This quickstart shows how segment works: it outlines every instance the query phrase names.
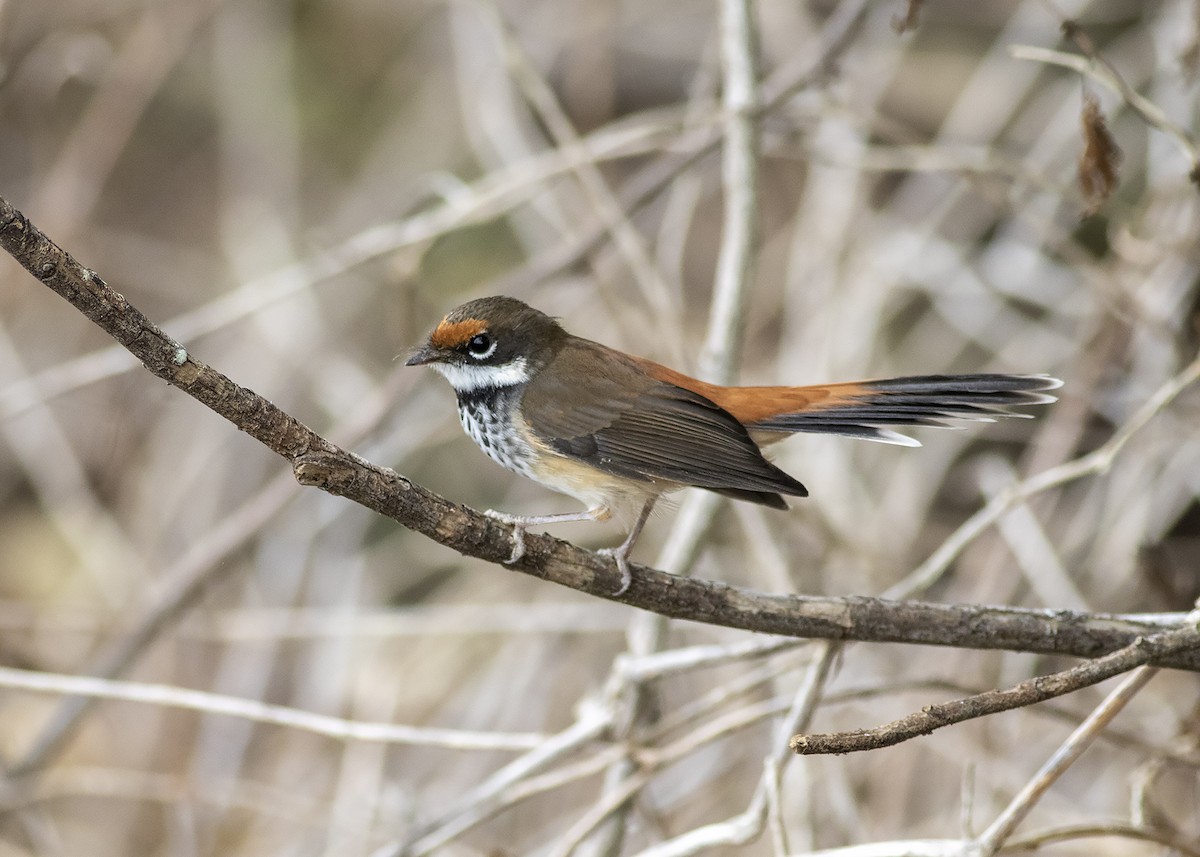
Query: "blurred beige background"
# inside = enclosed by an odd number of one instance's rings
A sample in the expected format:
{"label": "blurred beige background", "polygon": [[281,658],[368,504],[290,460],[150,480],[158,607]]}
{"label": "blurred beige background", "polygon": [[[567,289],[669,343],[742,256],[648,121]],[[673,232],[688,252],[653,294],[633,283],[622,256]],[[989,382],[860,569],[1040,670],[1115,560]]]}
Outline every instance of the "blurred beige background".
{"label": "blurred beige background", "polygon": [[[597,711],[616,718],[631,690],[626,634],[654,627],[634,612],[461,557],[343,501],[295,486],[285,464],[180,393],[149,377],[88,322],[8,260],[0,260],[0,645],[5,667],[87,674],[186,580],[206,583],[137,655],[123,677],[356,720],[465,731],[387,742],[338,739],[226,715],[109,698],[91,710],[59,751],[0,792],[0,855],[366,855],[382,853],[496,855],[584,854],[688,853],[680,837],[751,809],[784,714],[811,675],[815,646],[731,654],[761,638],[692,624],[670,624],[657,647],[679,662],[646,661],[651,712],[629,733],[584,729]],[[0,193],[194,353],[336,441],[466,505],[532,513],[570,510],[572,503],[498,469],[460,431],[446,383],[397,359],[448,309],[468,296],[508,292],[558,316],[574,332],[693,371],[703,341],[725,212],[718,149],[721,120],[716,2],[317,0],[0,0]],[[1197,354],[1200,227],[1187,143],[1196,144],[1199,12],[1194,2],[924,2],[914,31],[896,33],[904,3],[758,2],[763,89],[783,94],[762,119],[759,264],[748,294],[742,377],[750,383],[801,383],[932,372],[1051,372],[1067,381],[1060,402],[1028,421],[919,432],[921,451],[816,436],[792,439],[775,456],[813,495],[786,513],[722,505],[693,573],[769,591],[876,595],[904,582],[974,511],[1013,482],[1096,449],[1125,428],[1137,428],[1108,469],[1047,492],[1003,518],[911,593],[925,598],[1120,612],[1188,610],[1200,591],[1200,397],[1191,389],[1159,411],[1138,410]],[[717,841],[704,853],[766,855],[910,838],[953,838],[983,829],[1105,693],[1104,686],[1037,708],[973,722],[876,755],[782,760],[768,828],[746,845]],[[1164,673],[1038,807],[1020,834],[1115,820],[1198,845],[1195,677]],[[1022,655],[859,644],[834,661],[812,726],[823,731],[874,725],[936,701],[1066,667],[1067,661]],[[1059,14],[1075,16],[1125,82],[1180,128],[1182,143],[1102,84],[1051,62],[1014,56],[1014,45],[1080,54],[1061,34]],[[1077,184],[1082,92],[1095,93],[1123,155],[1118,189],[1092,218]],[[20,766],[62,704],[63,696],[0,688],[0,759]],[[582,837],[622,754],[618,734],[650,750],[625,831]],[[1053,854],[1163,854],[1162,847],[1112,835],[1046,847]],[[504,768],[574,728],[583,737],[524,774]],[[672,512],[654,518],[636,556],[650,563],[677,521]],[[620,540],[616,528],[582,525],[553,532],[594,548]],[[582,145],[564,139],[547,106],[557,106]],[[837,32],[844,36],[824,68],[813,65]]]}

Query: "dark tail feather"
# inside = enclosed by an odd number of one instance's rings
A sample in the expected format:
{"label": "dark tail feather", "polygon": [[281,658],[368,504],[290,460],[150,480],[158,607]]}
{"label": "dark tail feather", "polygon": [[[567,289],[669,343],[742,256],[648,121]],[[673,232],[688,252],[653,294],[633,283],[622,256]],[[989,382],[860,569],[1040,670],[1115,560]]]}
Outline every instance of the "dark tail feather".
{"label": "dark tail feather", "polygon": [[954,420],[991,421],[1000,418],[1030,418],[1030,414],[1015,412],[1010,408],[1045,404],[1055,401],[1056,397],[1045,392],[1062,386],[1060,380],[1044,375],[975,374],[915,376],[858,383],[852,396],[792,413],[779,414],[753,424],[750,428],[761,431],[830,433],[907,446],[920,446],[918,441],[891,430],[890,426],[920,426],[951,427]]}
{"label": "dark tail feather", "polygon": [[[734,489],[709,489],[719,494],[739,500],[757,503],[774,509],[785,510],[789,507],[781,494],[771,492]],[[807,497],[808,491],[801,486],[801,490],[791,491],[792,496]]]}

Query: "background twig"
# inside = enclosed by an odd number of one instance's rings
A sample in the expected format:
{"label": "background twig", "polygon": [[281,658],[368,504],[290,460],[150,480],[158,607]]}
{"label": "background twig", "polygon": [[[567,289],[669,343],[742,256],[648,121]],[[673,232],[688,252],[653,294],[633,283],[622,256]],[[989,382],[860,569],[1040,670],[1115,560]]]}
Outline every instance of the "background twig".
{"label": "background twig", "polygon": [[1187,627],[1139,639],[1122,649],[1060,673],[1028,679],[1011,688],[989,691],[959,700],[929,705],[899,720],[869,729],[823,734],[802,734],[793,736],[789,743],[793,750],[802,755],[854,752],[884,748],[921,736],[931,734],[934,730],[968,720],[1039,703],[1065,694],[1074,692],[1134,669],[1168,653],[1197,647],[1200,640],[1194,629]]}

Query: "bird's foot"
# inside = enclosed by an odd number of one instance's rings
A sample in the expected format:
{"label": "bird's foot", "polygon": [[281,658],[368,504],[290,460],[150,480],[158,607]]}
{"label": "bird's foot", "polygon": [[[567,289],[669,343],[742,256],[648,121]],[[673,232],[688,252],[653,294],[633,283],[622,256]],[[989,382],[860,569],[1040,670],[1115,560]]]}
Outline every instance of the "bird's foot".
{"label": "bird's foot", "polygon": [[485,516],[506,524],[512,527],[511,537],[513,548],[511,553],[505,564],[511,565],[517,562],[525,555],[526,549],[524,536],[528,523],[521,517],[490,509],[484,512]]}
{"label": "bird's foot", "polygon": [[595,552],[601,555],[609,556],[614,559],[621,574],[621,581],[620,585],[613,595],[618,596],[624,595],[630,587],[632,582],[632,573],[628,558],[630,545],[624,544],[617,547],[600,549]]}

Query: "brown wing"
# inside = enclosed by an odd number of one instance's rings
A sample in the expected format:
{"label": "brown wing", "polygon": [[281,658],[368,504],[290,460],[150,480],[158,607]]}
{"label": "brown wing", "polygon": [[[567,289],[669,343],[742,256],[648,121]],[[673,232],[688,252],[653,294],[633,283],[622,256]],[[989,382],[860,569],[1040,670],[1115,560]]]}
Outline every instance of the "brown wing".
{"label": "brown wing", "polygon": [[612,474],[641,480],[699,487],[778,507],[785,505],[779,494],[808,495],[803,485],[766,460],[744,426],[724,409],[700,393],[647,375],[637,363],[620,353],[590,341],[572,338],[528,385],[521,402],[522,415],[532,430],[555,450]]}
{"label": "brown wing", "polygon": [[989,421],[1004,417],[1029,417],[1010,408],[1054,402],[1055,398],[1045,392],[1061,386],[1060,380],[1042,375],[985,374],[914,376],[891,379],[796,387],[722,387],[702,382],[638,357],[638,361],[650,375],[686,387],[714,401],[756,433],[776,433],[778,438],[794,432],[830,433],[913,446],[920,443],[890,430],[891,426],[948,426],[953,419]]}

